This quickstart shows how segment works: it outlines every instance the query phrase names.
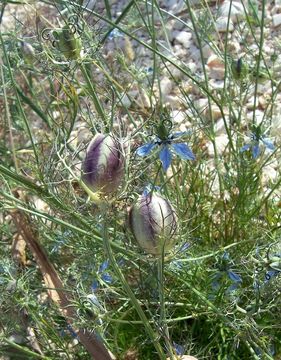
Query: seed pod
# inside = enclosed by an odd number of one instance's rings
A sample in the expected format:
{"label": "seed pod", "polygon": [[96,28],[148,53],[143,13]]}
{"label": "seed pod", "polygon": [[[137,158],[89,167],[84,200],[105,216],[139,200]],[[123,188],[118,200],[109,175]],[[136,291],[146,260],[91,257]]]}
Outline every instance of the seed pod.
{"label": "seed pod", "polygon": [[65,58],[70,60],[79,58],[81,54],[82,46],[81,39],[67,26],[62,27],[64,28],[58,29],[53,31],[53,35],[55,39],[54,44],[54,45],[65,57]]}
{"label": "seed pod", "polygon": [[248,72],[248,68],[247,64],[243,61],[242,62],[242,58],[237,59],[239,60],[232,60],[231,67],[233,77],[237,80],[244,80],[247,78]]}
{"label": "seed pod", "polygon": [[108,195],[115,191],[121,183],[124,175],[124,156],[120,142],[110,134],[105,135],[98,132],[88,146],[85,159],[82,166],[82,180],[91,191],[98,192]]}
{"label": "seed pod", "polygon": [[30,65],[34,63],[36,59],[35,51],[33,47],[30,43],[23,41],[20,43],[21,47],[21,53],[23,58],[26,63]]}
{"label": "seed pod", "polygon": [[134,236],[141,248],[143,248],[146,252],[157,256],[167,252],[172,248],[175,242],[175,238],[177,227],[177,217],[174,209],[168,201],[156,193],[143,193],[129,211],[129,225]]}

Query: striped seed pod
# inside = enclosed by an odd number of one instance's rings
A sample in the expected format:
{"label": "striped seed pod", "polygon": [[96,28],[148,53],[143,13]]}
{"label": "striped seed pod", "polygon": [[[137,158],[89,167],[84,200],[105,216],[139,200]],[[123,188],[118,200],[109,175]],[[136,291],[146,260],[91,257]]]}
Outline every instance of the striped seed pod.
{"label": "striped seed pod", "polygon": [[105,134],[97,133],[88,146],[85,159],[82,165],[82,180],[87,187],[94,193],[98,192],[103,194],[108,195],[116,191],[123,179],[125,168],[124,154],[120,142],[110,134],[103,135]]}
{"label": "striped seed pod", "polygon": [[175,242],[175,238],[177,227],[177,216],[173,207],[166,199],[155,193],[146,193],[144,192],[138,199],[136,203],[131,208],[129,214],[129,226],[134,236],[140,247],[148,253],[157,256],[167,252],[172,248]]}

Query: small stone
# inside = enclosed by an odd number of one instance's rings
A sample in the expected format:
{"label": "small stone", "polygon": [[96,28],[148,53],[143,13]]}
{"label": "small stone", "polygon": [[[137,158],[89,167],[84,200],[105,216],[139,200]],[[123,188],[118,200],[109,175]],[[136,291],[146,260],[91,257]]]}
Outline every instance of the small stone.
{"label": "small stone", "polygon": [[277,171],[271,166],[269,165],[263,167],[262,176],[262,177],[261,181],[263,186],[268,185],[268,184],[273,182],[277,179],[278,175]]}
{"label": "small stone", "polygon": [[222,80],[210,79],[209,84],[210,87],[217,90],[220,90],[224,88],[224,80]]}
{"label": "small stone", "polygon": [[253,95],[252,97],[248,99],[246,106],[248,110],[253,110],[255,105],[257,105],[258,101],[257,103],[257,100],[255,104],[255,98]]}
{"label": "small stone", "polygon": [[169,94],[171,93],[173,87],[172,82],[169,78],[165,77],[160,81],[160,87],[162,96],[164,97]]}
{"label": "small stone", "polygon": [[[217,155],[221,156],[225,150],[229,142],[228,136],[225,134],[224,134],[217,136],[215,139],[217,154]],[[208,142],[206,145],[208,154],[210,157],[214,157],[215,155],[213,144],[212,142]]]}
{"label": "small stone", "polygon": [[[176,359],[181,360],[198,360],[198,359],[192,356],[188,355],[184,355],[180,356]],[[167,360],[170,360],[170,358],[167,358]]]}
{"label": "small stone", "polygon": [[120,105],[125,107],[128,108],[131,106],[131,101],[129,97],[126,93],[124,93],[121,98],[120,101],[121,104]]}
{"label": "small stone", "polygon": [[185,112],[176,110],[173,110],[170,115],[171,115],[171,118],[175,124],[180,124],[184,123],[185,119],[186,119],[186,115]]}
{"label": "small stone", "polygon": [[192,34],[191,32],[183,31],[175,31],[174,39],[181,44],[186,48],[189,49],[192,43]]}
{"label": "small stone", "polygon": [[273,25],[274,27],[278,27],[281,23],[281,15],[280,13],[278,14],[273,15],[272,20],[273,21]]}
{"label": "small stone", "polygon": [[204,44],[206,45],[203,45],[202,50],[203,56],[205,59],[211,57],[209,56],[213,55],[213,51],[212,47],[208,44]]}
{"label": "small stone", "polygon": [[[265,116],[264,112],[258,109],[256,109],[255,114],[255,120],[257,124],[258,122],[258,124],[262,122],[263,120],[264,122],[264,116]],[[247,113],[247,118],[248,120],[252,120],[253,118],[253,111],[251,111]]]}
{"label": "small stone", "polygon": [[9,341],[13,342],[17,344],[24,344],[26,341],[24,337],[22,335],[18,334],[13,334],[9,337]]}
{"label": "small stone", "polygon": [[243,4],[237,1],[231,1],[233,2],[227,1],[225,1],[221,6],[219,12],[221,16],[227,19],[229,15],[229,11],[230,13],[230,19],[235,23],[244,19],[245,19],[245,12]]}
{"label": "small stone", "polygon": [[194,102],[194,107],[200,112],[201,112],[207,108],[208,104],[208,99],[205,98],[201,98],[195,101]]}
{"label": "small stone", "polygon": [[192,45],[189,50],[190,52],[190,57],[196,62],[200,62],[201,57],[200,50],[194,45]]}
{"label": "small stone", "polygon": [[222,32],[223,33],[228,31],[230,32],[234,30],[234,26],[232,21],[230,19],[229,22],[227,17],[220,17],[216,20],[215,25],[218,32]]}
{"label": "small stone", "polygon": [[223,62],[220,58],[215,55],[211,55],[207,62],[207,65],[210,71],[210,77],[217,80],[221,80],[224,79],[225,69],[224,63]]}
{"label": "small stone", "polygon": [[186,57],[187,53],[187,50],[181,45],[177,44],[173,46],[174,55],[178,58],[182,58]]}
{"label": "small stone", "polygon": [[165,104],[169,104],[172,107],[177,107],[183,105],[181,102],[179,97],[174,95],[167,95],[164,100],[165,102]]}
{"label": "small stone", "polygon": [[221,135],[226,134],[225,122],[226,122],[227,127],[229,127],[229,118],[226,118],[224,122],[224,120],[225,119],[221,118],[215,123],[214,130],[216,134],[217,135]]}
{"label": "small stone", "polygon": [[276,139],[279,143],[281,140],[281,115],[280,117],[281,110],[279,106],[276,112],[276,115],[274,116],[272,120],[271,135],[276,138]]}

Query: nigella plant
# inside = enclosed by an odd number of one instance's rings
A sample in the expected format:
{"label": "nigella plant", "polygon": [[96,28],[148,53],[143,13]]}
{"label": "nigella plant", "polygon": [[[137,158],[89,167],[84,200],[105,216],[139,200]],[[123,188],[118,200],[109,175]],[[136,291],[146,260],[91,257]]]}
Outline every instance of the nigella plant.
{"label": "nigella plant", "polygon": [[174,153],[184,160],[195,160],[195,156],[190,148],[187,143],[183,142],[176,141],[186,134],[186,132],[178,132],[170,133],[172,126],[171,121],[164,118],[154,127],[156,135],[153,141],[147,143],[139,147],[136,152],[138,156],[144,157],[149,155],[157,147],[159,151],[159,158],[161,161],[163,169],[166,172],[170,165],[171,165],[173,153]]}
{"label": "nigella plant", "polygon": [[266,149],[270,151],[274,151],[275,147],[272,142],[269,138],[265,137],[265,134],[263,134],[261,129],[261,125],[254,125],[252,129],[252,133],[250,135],[250,142],[244,145],[240,150],[240,152],[245,152],[243,151],[251,150],[253,158],[255,159],[260,155],[262,146]]}

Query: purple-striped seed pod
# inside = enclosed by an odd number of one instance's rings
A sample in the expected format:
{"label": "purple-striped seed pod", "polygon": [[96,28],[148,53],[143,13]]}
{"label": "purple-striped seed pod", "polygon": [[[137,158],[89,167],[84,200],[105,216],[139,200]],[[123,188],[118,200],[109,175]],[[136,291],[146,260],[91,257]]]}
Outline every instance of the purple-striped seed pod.
{"label": "purple-striped seed pod", "polygon": [[97,133],[89,144],[86,152],[86,156],[82,165],[82,180],[87,187],[94,193],[98,192],[103,194],[108,195],[116,191],[123,179],[125,167],[125,161],[123,150],[120,142],[110,134],[103,135],[105,134]]}
{"label": "purple-striped seed pod", "polygon": [[158,256],[162,254],[162,252],[167,253],[173,246],[176,240],[177,222],[177,216],[175,211],[171,204],[166,199],[155,193],[148,193],[144,192],[138,199],[136,203],[131,208],[129,212],[129,226],[134,236],[140,247],[148,253]]}

